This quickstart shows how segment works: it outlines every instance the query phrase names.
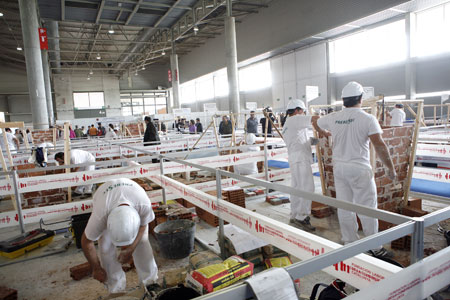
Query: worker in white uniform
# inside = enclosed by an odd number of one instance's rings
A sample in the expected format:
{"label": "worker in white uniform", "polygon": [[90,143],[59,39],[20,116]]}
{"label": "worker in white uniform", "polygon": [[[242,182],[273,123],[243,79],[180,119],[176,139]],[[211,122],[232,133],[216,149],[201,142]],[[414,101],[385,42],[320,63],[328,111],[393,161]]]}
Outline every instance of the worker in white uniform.
{"label": "worker in white uniform", "polygon": [[[369,141],[371,142],[379,158],[388,169],[388,175],[392,181],[397,177],[388,149],[381,136],[382,132],[381,128],[375,117],[365,112],[361,108],[363,92],[363,88],[359,83],[351,81],[342,90],[343,104],[345,108],[341,111],[320,118],[313,126],[320,132],[326,130],[330,131],[333,139],[333,161],[334,179],[337,199],[377,209],[377,191],[373,171],[370,164]],[[347,244],[359,240],[357,218],[354,212],[338,209],[338,216],[343,242]],[[364,215],[359,215],[365,236],[369,236],[378,232],[378,220]],[[368,252],[374,256],[381,257],[387,257],[393,255],[381,246]]]}
{"label": "worker in white uniform", "polygon": [[[80,164],[92,162],[95,162],[95,157],[90,153],[86,151],[78,149],[74,149],[70,151],[70,164]],[[73,197],[78,197],[82,196],[86,198],[92,196],[92,190],[93,184],[84,185],[78,186],[72,194]],[[91,171],[95,170],[95,165],[90,165],[87,166],[72,168],[71,172],[84,171]],[[55,159],[60,166],[64,164],[64,152],[59,152],[55,154]]]}
{"label": "worker in white uniform", "polygon": [[[10,151],[14,151],[17,149],[19,149],[19,141],[17,138],[12,132],[10,128],[5,128],[3,132],[4,135],[6,135],[7,142]],[[3,138],[0,138],[0,142],[2,149],[6,149],[5,147]]]}
{"label": "worker in white uniform", "polygon": [[[289,101],[287,108],[287,117],[283,129],[282,134],[288,150],[288,159],[291,175],[291,186],[296,189],[309,192],[314,192],[314,183],[312,169],[312,159],[311,142],[316,142],[307,137],[308,129],[313,121],[316,122],[319,116],[305,116],[306,107],[303,101],[297,99]],[[291,195],[290,199],[291,207],[290,223],[295,226],[303,230],[314,231],[315,227],[311,225],[310,221],[311,207],[311,201],[303,198]]]}
{"label": "worker in white uniform", "polygon": [[117,134],[115,133],[113,124],[109,124],[108,129],[105,136],[105,139],[117,139]]}
{"label": "worker in white uniform", "polygon": [[[234,168],[235,173],[241,175],[248,175],[257,174],[258,172],[257,162],[255,161],[256,162],[246,163],[248,164],[235,165]],[[255,152],[260,151],[260,147],[258,146],[251,146],[249,145],[254,145],[256,141],[256,135],[252,133],[248,133],[246,137],[246,144],[250,147],[247,147],[245,151]]]}
{"label": "worker in white uniform", "polygon": [[[148,225],[155,217],[151,206],[151,202],[144,189],[132,180],[122,178],[106,182],[95,192],[93,200],[93,210],[81,239],[82,248],[85,255],[92,268],[93,278],[106,284],[110,293],[118,293],[124,291],[126,287],[126,277],[121,264],[130,262],[132,256],[140,281],[147,286],[156,283],[158,276],[158,270],[148,237]],[[121,247],[121,253],[117,256],[116,247]],[[98,239],[98,256],[94,243]]]}
{"label": "worker in white uniform", "polygon": [[403,124],[406,118],[406,115],[403,108],[403,104],[396,104],[394,109],[392,110],[388,113],[390,118],[391,118],[390,125],[391,126],[403,126]]}

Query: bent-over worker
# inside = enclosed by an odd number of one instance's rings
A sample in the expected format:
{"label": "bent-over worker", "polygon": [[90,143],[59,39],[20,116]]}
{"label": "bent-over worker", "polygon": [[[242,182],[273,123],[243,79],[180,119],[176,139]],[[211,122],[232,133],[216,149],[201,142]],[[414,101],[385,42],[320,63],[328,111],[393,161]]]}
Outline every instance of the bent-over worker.
{"label": "bent-over worker", "polygon": [[[288,160],[291,173],[291,186],[297,189],[313,193],[314,191],[314,182],[311,164],[312,164],[312,156],[311,145],[316,140],[310,140],[307,135],[308,129],[311,125],[311,123],[317,120],[320,116],[305,116],[306,107],[303,101],[297,99],[289,102],[287,108],[287,115],[282,134],[288,150]],[[311,225],[310,221],[311,207],[311,201],[303,198],[291,195],[290,199],[291,205],[291,210],[290,223],[303,230],[314,231],[315,227]]]}
{"label": "bent-over worker", "polygon": [[[126,287],[126,277],[121,264],[126,263],[133,259],[140,281],[147,286],[155,283],[158,277],[158,270],[148,238],[148,225],[155,217],[151,206],[151,202],[143,188],[132,180],[123,178],[109,181],[100,186],[94,195],[92,213],[81,239],[82,249],[91,266],[93,273],[93,278],[106,284],[110,293],[116,293],[124,291]],[[117,256],[116,247],[122,247],[120,254]],[[98,240],[98,253],[93,243]]]}
{"label": "bent-over worker", "polygon": [[[90,153],[86,151],[78,149],[74,149],[70,151],[70,164],[80,164],[92,162],[95,162],[95,157]],[[86,184],[88,185],[77,186],[75,190],[72,194],[73,197],[77,197],[81,196],[88,197],[92,195],[92,190],[93,184]],[[95,165],[90,165],[88,166],[72,168],[72,172],[83,171],[91,171],[95,170]],[[59,152],[55,154],[55,159],[59,165],[64,165],[64,152]]]}
{"label": "bent-over worker", "polygon": [[[344,109],[321,118],[314,124],[317,131],[329,130],[333,139],[333,165],[336,194],[337,199],[343,200],[373,208],[377,208],[377,190],[374,178],[374,174],[370,163],[369,140],[373,145],[376,152],[388,170],[388,174],[392,181],[397,177],[388,149],[381,136],[382,130],[376,118],[361,109],[362,99],[364,91],[362,86],[356,82],[350,82],[342,89],[342,96]],[[338,217],[343,241],[346,245],[359,239],[356,213],[338,208]],[[378,232],[378,220],[364,215],[359,215],[365,236],[369,236]],[[381,246],[370,251],[373,256],[382,256],[387,257],[393,255]]]}

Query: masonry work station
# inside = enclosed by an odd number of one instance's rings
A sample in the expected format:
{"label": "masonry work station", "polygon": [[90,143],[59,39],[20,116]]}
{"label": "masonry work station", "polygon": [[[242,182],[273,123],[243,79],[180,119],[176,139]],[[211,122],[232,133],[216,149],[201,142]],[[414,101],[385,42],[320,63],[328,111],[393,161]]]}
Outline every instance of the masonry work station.
{"label": "masonry work station", "polygon": [[450,35],[450,1],[388,0],[375,1],[201,0],[0,0],[0,32],[4,39],[0,51],[0,299],[271,299],[450,299],[450,49],[444,38]]}

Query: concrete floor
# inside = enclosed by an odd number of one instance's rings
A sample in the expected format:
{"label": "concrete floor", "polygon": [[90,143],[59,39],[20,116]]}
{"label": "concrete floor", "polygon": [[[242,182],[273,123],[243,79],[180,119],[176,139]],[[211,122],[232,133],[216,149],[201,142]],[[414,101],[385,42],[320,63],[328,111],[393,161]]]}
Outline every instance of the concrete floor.
{"label": "concrete floor", "polygon": [[[11,261],[0,256],[0,280],[1,284],[18,290],[19,299],[107,299],[108,293],[102,284],[91,278],[86,278],[80,281],[74,281],[69,275],[69,268],[86,261],[81,251],[72,244],[67,251],[49,256],[4,266],[2,265]],[[247,201],[247,208],[287,224],[289,220],[290,204],[285,204],[278,206],[273,206],[265,202],[263,197],[255,197]],[[162,258],[155,240],[150,238],[159,269],[160,284],[164,284],[163,278],[176,276],[187,271],[188,259],[176,260],[169,260]],[[312,218],[311,222],[317,228],[316,234],[338,243],[340,242],[340,232],[336,213],[327,218],[321,219]],[[309,297],[313,286],[317,283],[329,283],[334,279],[329,275],[323,272],[316,272],[301,279],[301,294]],[[218,252],[217,235],[217,229],[203,222],[198,222],[196,236]],[[437,232],[437,224],[426,229],[425,236],[425,248],[430,247],[441,249],[446,245],[442,234]],[[58,235],[53,243],[46,247],[31,252],[17,259],[17,261],[31,258],[57,250],[67,239],[62,235]],[[135,269],[127,272],[127,291],[138,293],[139,282]],[[9,228],[0,231],[0,241],[18,234],[18,228]],[[430,211],[438,209],[445,205],[424,201],[424,209]],[[410,252],[402,251],[395,251],[396,258],[407,259]],[[320,191],[320,183],[316,179],[316,191]],[[450,230],[450,219],[443,223]],[[39,226],[37,225],[28,225],[27,231]],[[63,227],[59,224],[53,227]],[[299,259],[293,258],[294,263]]]}

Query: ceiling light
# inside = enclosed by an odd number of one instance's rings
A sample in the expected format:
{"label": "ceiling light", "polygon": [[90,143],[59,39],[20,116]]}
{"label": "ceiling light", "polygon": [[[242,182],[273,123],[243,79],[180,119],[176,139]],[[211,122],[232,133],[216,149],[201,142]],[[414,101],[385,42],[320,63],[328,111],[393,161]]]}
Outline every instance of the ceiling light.
{"label": "ceiling light", "polygon": [[146,69],[145,66],[142,66],[141,70],[145,70]]}
{"label": "ceiling light", "polygon": [[4,14],[1,12],[0,13],[0,17],[3,17]]}
{"label": "ceiling light", "polygon": [[200,29],[196,26],[194,26],[193,30],[196,32],[200,31],[198,30]]}
{"label": "ceiling light", "polygon": [[350,24],[345,24],[344,26],[352,28],[361,28],[361,26],[354,25]]}
{"label": "ceiling light", "polygon": [[135,73],[135,76],[138,76],[138,71],[136,69]]}
{"label": "ceiling light", "polygon": [[101,58],[100,54],[98,53],[96,57],[97,60],[100,60]]}
{"label": "ceiling light", "polygon": [[161,54],[164,56],[166,54],[164,50],[163,50]]}
{"label": "ceiling light", "polygon": [[311,38],[316,39],[326,39],[324,37],[318,36],[311,36]]}
{"label": "ceiling light", "polygon": [[18,46],[17,49],[18,51],[22,51],[24,49],[22,47]]}
{"label": "ceiling light", "polygon": [[94,71],[90,70],[89,75],[93,75],[93,72]]}
{"label": "ceiling light", "polygon": [[111,24],[108,31],[109,34],[114,34],[115,31],[114,30]]}
{"label": "ceiling light", "polygon": [[87,79],[88,80],[92,79],[88,76]]}

